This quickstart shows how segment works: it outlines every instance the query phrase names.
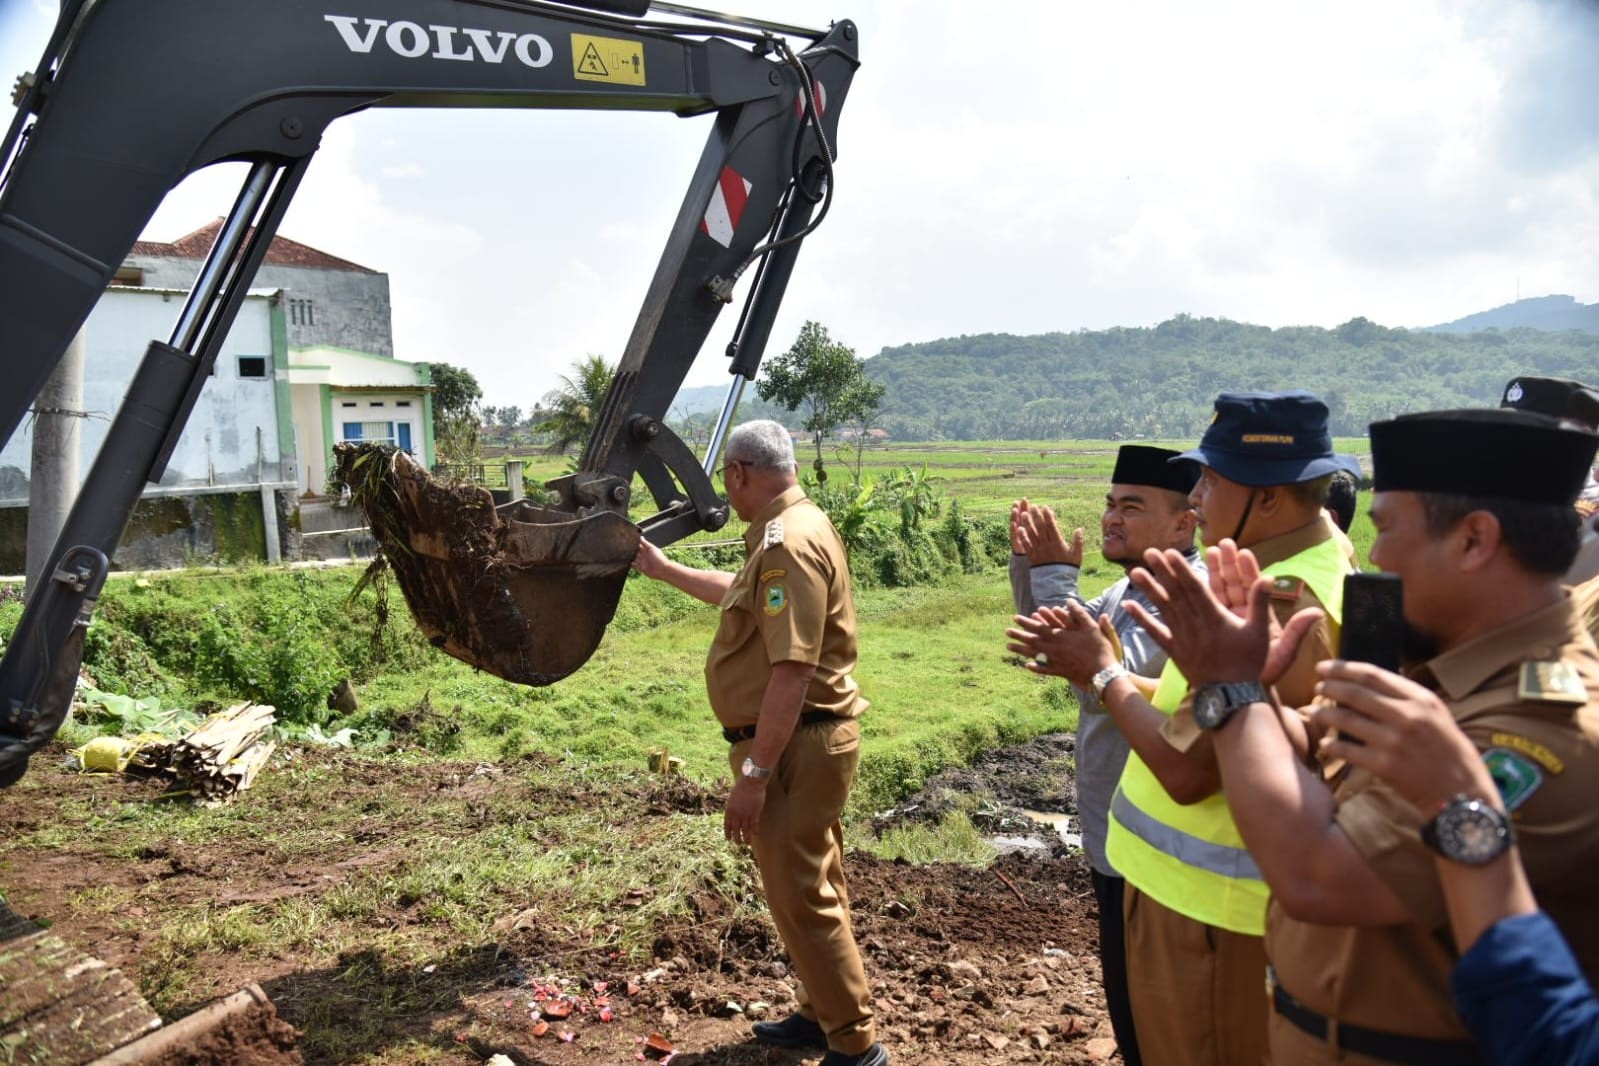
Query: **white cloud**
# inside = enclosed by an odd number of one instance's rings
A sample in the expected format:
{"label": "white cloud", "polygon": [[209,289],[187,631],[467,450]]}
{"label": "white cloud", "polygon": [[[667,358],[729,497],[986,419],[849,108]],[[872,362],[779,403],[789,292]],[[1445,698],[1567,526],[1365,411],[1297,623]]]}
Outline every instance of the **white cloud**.
{"label": "white cloud", "polygon": [[[981,331],[1028,332],[1152,324],[1181,311],[1281,324],[1333,325],[1360,314],[1391,325],[1429,325],[1515,298],[1555,291],[1599,301],[1599,63],[1599,9],[1578,0],[1354,0],[1336,5],[1287,5],[1272,0],[972,6],[937,0],[737,0],[740,13],[805,24],[852,16],[860,26],[862,63],[841,118],[835,206],[802,253],[768,349],[781,352],[809,317],[867,356],[888,345]],[[397,355],[470,367],[496,402],[530,406],[586,353],[620,356],[708,128],[708,120],[592,112],[371,111],[333,125],[282,230],[288,235],[391,274]],[[168,239],[224,211],[238,177],[202,174],[171,195],[148,232]],[[50,20],[0,0],[0,69],[32,63]],[[723,383],[731,307],[689,373],[690,384]]]}

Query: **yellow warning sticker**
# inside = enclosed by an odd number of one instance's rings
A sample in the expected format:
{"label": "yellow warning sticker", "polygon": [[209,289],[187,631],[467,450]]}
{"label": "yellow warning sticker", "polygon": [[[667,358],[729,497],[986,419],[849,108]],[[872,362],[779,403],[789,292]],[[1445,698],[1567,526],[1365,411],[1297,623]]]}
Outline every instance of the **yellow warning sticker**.
{"label": "yellow warning sticker", "polygon": [[574,77],[578,80],[597,81],[616,84],[642,86],[646,84],[643,46],[641,41],[596,36],[574,33],[571,36]]}

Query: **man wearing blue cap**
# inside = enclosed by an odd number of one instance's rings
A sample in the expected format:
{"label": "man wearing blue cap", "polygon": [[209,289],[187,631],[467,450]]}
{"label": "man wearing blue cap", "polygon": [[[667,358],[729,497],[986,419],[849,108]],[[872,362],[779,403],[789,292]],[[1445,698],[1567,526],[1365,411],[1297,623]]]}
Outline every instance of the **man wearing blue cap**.
{"label": "man wearing blue cap", "polygon": [[[1538,415],[1498,409],[1408,415],[1370,427],[1375,470],[1372,563],[1403,580],[1403,619],[1409,628],[1403,676],[1362,662],[1324,662],[1318,724],[1377,740],[1412,716],[1450,715],[1478,749],[1496,787],[1483,793],[1479,775],[1441,776],[1423,812],[1368,765],[1343,773],[1350,741],[1330,731],[1320,745],[1328,779],[1293,757],[1268,680],[1306,625],[1296,617],[1274,641],[1267,612],[1270,584],[1256,579],[1250,552],[1222,550],[1214,560],[1215,590],[1194,581],[1180,558],[1150,554],[1137,579],[1163,611],[1145,624],[1196,685],[1196,700],[1217,689],[1231,692],[1207,718],[1239,829],[1273,891],[1266,944],[1272,967],[1271,1060],[1284,1063],[1467,1063],[1481,1060],[1450,1000],[1449,976],[1456,959],[1437,860],[1480,867],[1509,863],[1515,843],[1539,905],[1555,921],[1590,980],[1599,974],[1599,863],[1599,654],[1561,580],[1577,550],[1579,524],[1572,508],[1599,443],[1593,433]],[[1382,741],[1381,747],[1411,759],[1421,749]],[[1537,1005],[1532,1013],[1504,1024],[1543,1024]]]}
{"label": "man wearing blue cap", "polygon": [[[1123,928],[1124,880],[1104,856],[1109,806],[1128,756],[1128,744],[1089,687],[1073,686],[1079,709],[1074,764],[1078,820],[1099,913],[1101,966],[1107,1009],[1125,1066],[1139,1066],[1141,1060],[1128,996]],[[1123,608],[1124,600],[1143,597],[1125,576],[1085,604],[1077,587],[1083,558],[1083,530],[1075,529],[1069,545],[1051,510],[1020,500],[1012,507],[1010,576],[1017,614],[1030,616],[1041,606],[1061,607],[1076,601],[1095,619],[1108,619],[1120,648],[1120,662],[1134,677],[1146,679],[1150,693],[1167,657]],[[1151,549],[1175,549],[1196,564],[1194,513],[1188,497],[1197,479],[1198,465],[1188,461],[1174,462],[1177,451],[1132,443],[1119,448],[1101,518],[1102,557],[1129,570]]]}
{"label": "man wearing blue cap", "polygon": [[[1047,659],[1037,669],[1090,683],[1133,748],[1112,803],[1106,857],[1128,882],[1125,906],[1129,992],[1141,1050],[1151,1063],[1222,1066],[1263,1060],[1268,1005],[1263,993],[1266,884],[1244,845],[1224,795],[1211,736],[1197,727],[1188,682],[1169,662],[1149,700],[1131,683],[1087,614],[1075,607],[1017,619],[1010,648]],[[1342,579],[1351,566],[1322,507],[1334,471],[1359,472],[1354,459],[1333,453],[1326,405],[1306,391],[1223,394],[1216,401],[1214,419],[1197,448],[1179,456],[1202,465],[1192,497],[1207,547],[1228,540],[1254,548],[1272,582],[1272,606],[1281,621],[1309,608],[1320,609],[1320,618],[1276,683],[1306,704],[1315,690],[1315,662],[1331,656],[1341,612]],[[1309,743],[1300,718],[1285,713],[1281,727],[1307,756]]]}

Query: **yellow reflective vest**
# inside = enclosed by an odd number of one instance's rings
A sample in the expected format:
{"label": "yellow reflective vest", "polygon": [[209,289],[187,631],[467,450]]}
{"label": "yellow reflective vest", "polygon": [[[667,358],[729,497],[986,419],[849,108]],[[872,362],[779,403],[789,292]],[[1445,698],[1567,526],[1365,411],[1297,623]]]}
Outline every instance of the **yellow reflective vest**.
{"label": "yellow reflective vest", "polygon": [[[1223,790],[1186,807],[1173,800],[1135,751],[1129,755],[1111,804],[1106,850],[1107,860],[1130,884],[1168,908],[1202,923],[1249,935],[1264,936],[1268,889],[1259,869],[1245,847],[1229,810]],[[1269,577],[1289,576],[1305,581],[1335,624],[1341,622],[1342,579],[1350,567],[1338,541],[1330,538],[1262,570]],[[1158,682],[1152,704],[1167,715],[1175,714],[1187,693],[1187,681],[1169,660]]]}

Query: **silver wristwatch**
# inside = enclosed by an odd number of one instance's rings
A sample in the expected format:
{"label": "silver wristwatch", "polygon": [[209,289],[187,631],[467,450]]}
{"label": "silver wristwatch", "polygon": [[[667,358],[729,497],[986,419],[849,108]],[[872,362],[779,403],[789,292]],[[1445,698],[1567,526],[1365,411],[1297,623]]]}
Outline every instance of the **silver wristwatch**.
{"label": "silver wristwatch", "polygon": [[1269,702],[1269,697],[1264,687],[1256,681],[1202,685],[1194,692],[1193,711],[1195,722],[1201,729],[1212,730],[1220,727],[1241,708],[1255,702]]}
{"label": "silver wristwatch", "polygon": [[1129,676],[1129,671],[1120,664],[1112,664],[1100,670],[1093,675],[1090,682],[1091,689],[1096,699],[1103,703],[1106,690],[1115,680]]}
{"label": "silver wristwatch", "polygon": [[1489,803],[1458,793],[1443,806],[1435,817],[1421,828],[1421,837],[1424,843],[1446,858],[1468,865],[1482,865],[1493,861],[1506,852],[1513,842],[1514,834],[1507,816]]}
{"label": "silver wristwatch", "polygon": [[772,776],[773,770],[758,766],[751,758],[747,757],[743,760],[741,768],[741,777],[764,781]]}

